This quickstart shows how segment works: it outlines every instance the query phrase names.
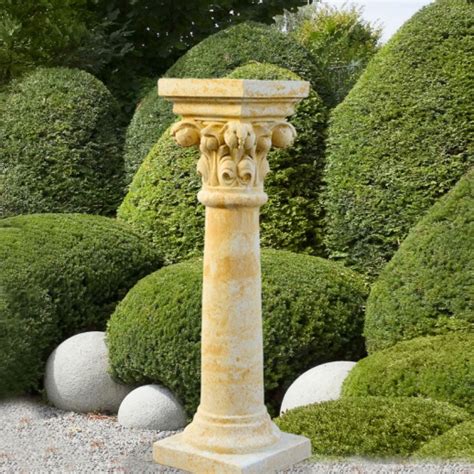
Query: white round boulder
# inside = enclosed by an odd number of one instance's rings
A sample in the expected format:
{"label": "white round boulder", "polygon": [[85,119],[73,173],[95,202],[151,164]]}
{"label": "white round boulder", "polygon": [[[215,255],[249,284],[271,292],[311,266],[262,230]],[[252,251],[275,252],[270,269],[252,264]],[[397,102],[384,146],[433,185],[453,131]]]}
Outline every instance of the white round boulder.
{"label": "white round boulder", "polygon": [[355,362],[345,361],[336,361],[323,364],[315,367],[309,370],[296,379],[286,392],[281,405],[280,414],[288,410],[301,406],[332,400],[336,400],[340,397],[342,385],[350,370],[354,367]]}
{"label": "white round boulder", "polygon": [[108,352],[105,342],[105,333],[97,331],[80,333],[68,339],[59,345],[52,353],[47,361],[44,385],[48,400],[55,406],[62,409],[78,412],[111,412],[116,413],[122,401],[132,388],[115,382],[108,373]]}
{"label": "white round boulder", "polygon": [[165,431],[173,431],[184,427],[186,423],[186,415],[183,408],[173,394],[167,389],[158,385],[151,384],[139,387],[129,393],[120,406],[118,414],[118,422],[125,427],[141,429]]}

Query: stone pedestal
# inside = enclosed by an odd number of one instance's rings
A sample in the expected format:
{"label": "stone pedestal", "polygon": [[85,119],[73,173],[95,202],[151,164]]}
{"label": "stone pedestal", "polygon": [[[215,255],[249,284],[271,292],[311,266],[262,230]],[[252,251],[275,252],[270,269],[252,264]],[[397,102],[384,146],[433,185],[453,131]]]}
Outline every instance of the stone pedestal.
{"label": "stone pedestal", "polygon": [[294,105],[308,94],[309,83],[298,81],[160,79],[159,94],[173,102],[175,113],[184,118],[171,129],[175,139],[180,146],[199,146],[201,153],[197,168],[202,177],[202,188],[197,197],[206,209],[202,312],[201,402],[193,421],[182,434],[154,443],[154,461],[198,473],[224,472],[241,473],[272,472],[307,458],[310,454],[310,442],[305,438],[280,432],[269,416],[264,403],[259,230],[259,208],[268,200],[262,185],[269,168],[267,154],[271,147],[285,147],[291,145],[295,137],[295,129],[284,119],[294,112]]}

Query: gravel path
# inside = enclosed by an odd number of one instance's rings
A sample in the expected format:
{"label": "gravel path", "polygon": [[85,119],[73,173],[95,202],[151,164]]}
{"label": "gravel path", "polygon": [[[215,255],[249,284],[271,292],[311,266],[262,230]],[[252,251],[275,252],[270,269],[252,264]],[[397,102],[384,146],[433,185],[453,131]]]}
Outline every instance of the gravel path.
{"label": "gravel path", "polygon": [[[40,400],[32,398],[18,398],[0,402],[0,473],[88,473],[92,472],[109,473],[153,473],[157,472],[178,473],[183,472],[152,463],[151,448],[152,442],[174,433],[167,432],[142,431],[124,428],[116,422],[116,418],[90,414],[85,415],[62,411],[43,404]],[[338,463],[334,462],[318,463],[304,462],[284,472],[288,473],[339,474],[393,474],[397,473],[442,474],[474,474],[474,465],[456,463],[444,464],[417,464],[377,463],[354,460],[350,462]]]}

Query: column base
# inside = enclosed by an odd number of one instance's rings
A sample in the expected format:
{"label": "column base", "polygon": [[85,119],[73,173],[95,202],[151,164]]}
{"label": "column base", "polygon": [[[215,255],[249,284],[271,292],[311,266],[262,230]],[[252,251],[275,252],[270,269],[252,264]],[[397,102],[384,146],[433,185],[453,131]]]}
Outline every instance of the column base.
{"label": "column base", "polygon": [[182,469],[193,473],[204,474],[232,474],[249,474],[272,473],[278,470],[286,468],[311,456],[311,445],[309,440],[304,437],[283,432],[279,441],[273,445],[263,450],[247,454],[222,454],[201,450],[190,445],[183,440],[183,433],[155,442],[153,446],[153,459],[157,463]]}

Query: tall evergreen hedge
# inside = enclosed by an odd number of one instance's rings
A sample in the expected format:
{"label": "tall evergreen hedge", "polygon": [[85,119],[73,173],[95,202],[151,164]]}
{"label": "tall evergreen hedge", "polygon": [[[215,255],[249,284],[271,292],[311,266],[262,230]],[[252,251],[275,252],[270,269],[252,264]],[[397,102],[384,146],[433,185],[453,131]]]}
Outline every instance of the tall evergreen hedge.
{"label": "tall evergreen hedge", "polygon": [[117,104],[108,90],[100,81],[84,71],[60,68],[44,69],[40,68],[9,87],[9,92],[2,107],[3,113],[0,122],[0,217],[20,214],[54,212],[77,212],[109,215],[113,214],[120,200],[123,187],[123,164]]}
{"label": "tall evergreen hedge", "polygon": [[[221,31],[207,38],[184,54],[166,73],[167,77],[217,78],[225,76],[238,67],[251,61],[273,64],[290,70],[310,82],[318,93],[323,92],[318,88],[319,80],[319,73],[309,52],[295,41],[277,30],[266,25],[253,22],[246,22]],[[175,119],[170,103],[158,97],[155,85],[137,108],[126,134],[125,161],[126,183],[130,183],[135,173],[153,146]]]}
{"label": "tall evergreen hedge", "polygon": [[38,388],[46,359],[51,351],[66,338],[78,332],[90,330],[104,330],[106,322],[116,304],[139,279],[160,267],[161,259],[155,252],[125,225],[105,217],[76,214],[39,214],[0,219],[0,396],[19,393],[32,389]]}
{"label": "tall evergreen hedge", "polygon": [[[322,255],[320,192],[324,162],[324,142],[327,111],[317,93],[312,90],[309,96],[298,105],[295,114],[289,120],[295,126],[298,135],[293,146],[285,150],[273,149],[268,156],[271,171],[265,181],[265,189],[269,196],[269,202],[261,208],[261,240],[263,246]],[[199,156],[199,149],[178,147],[167,130],[152,150],[138,171],[118,212],[118,216],[148,238],[169,262],[175,262],[201,253],[203,244],[204,208],[197,201],[196,196],[202,182],[195,169]],[[270,64],[252,63],[237,69],[228,76],[232,78],[298,80],[298,76],[290,71]]]}
{"label": "tall evergreen hedge", "polygon": [[399,341],[411,339],[418,336],[441,334],[453,331],[474,332],[474,263],[473,254],[474,232],[474,168],[467,173],[451,191],[432,207],[425,217],[415,226],[373,286],[367,304],[365,327],[366,343],[369,353],[388,347]]}
{"label": "tall evergreen hedge", "polygon": [[326,172],[327,188],[325,198],[327,233],[326,242],[331,256],[344,259],[346,264],[374,278],[395,252],[411,228],[436,200],[452,188],[457,181],[474,162],[474,129],[472,122],[474,95],[474,76],[472,72],[472,59],[474,55],[474,3],[464,0],[437,0],[414,15],[370,62],[366,70],[342,104],[334,110],[329,131],[329,147]]}

